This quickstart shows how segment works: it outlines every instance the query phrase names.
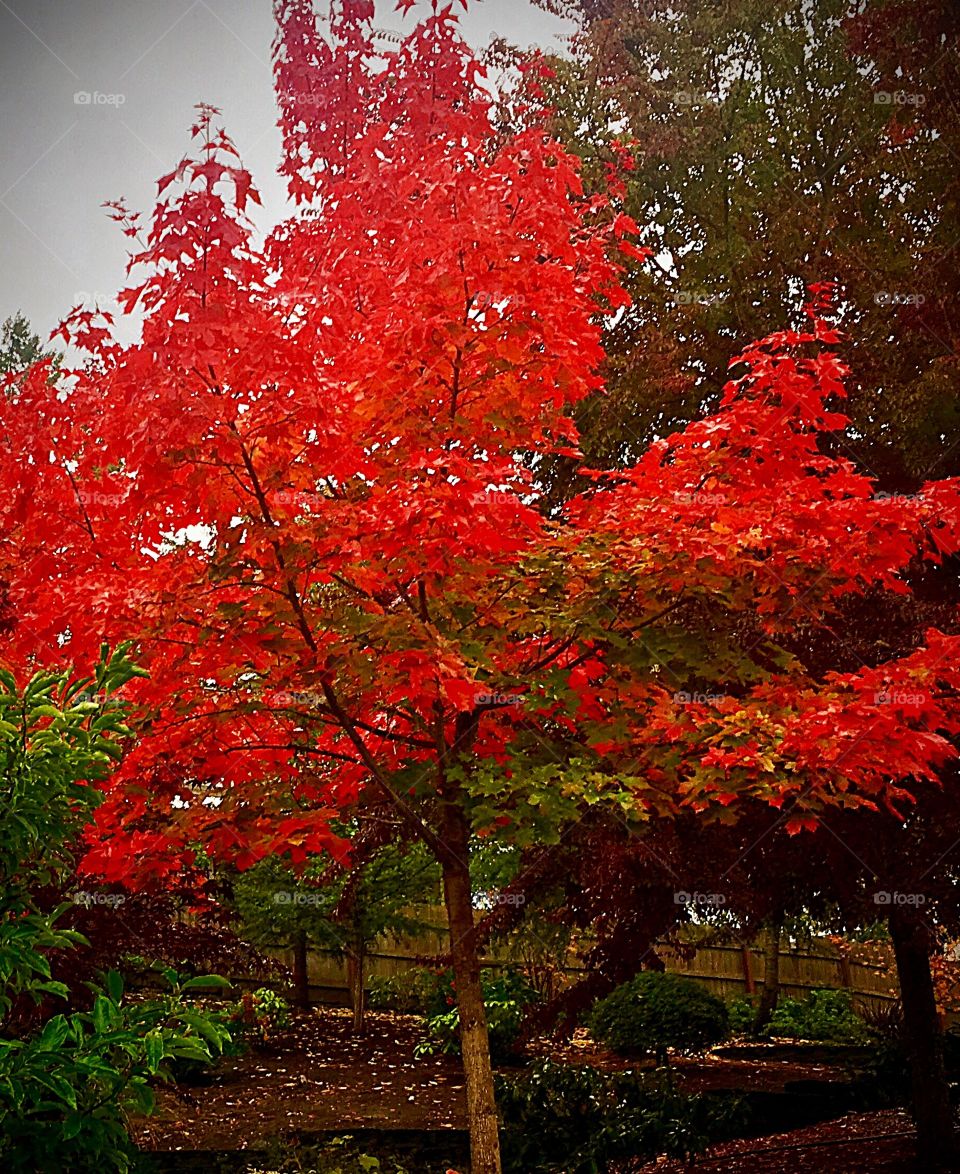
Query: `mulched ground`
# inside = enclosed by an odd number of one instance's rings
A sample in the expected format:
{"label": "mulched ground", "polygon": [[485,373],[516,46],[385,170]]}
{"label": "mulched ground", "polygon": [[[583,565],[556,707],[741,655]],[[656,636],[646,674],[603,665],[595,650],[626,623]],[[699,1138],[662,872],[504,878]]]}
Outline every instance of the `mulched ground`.
{"label": "mulched ground", "polygon": [[[156,1115],[134,1124],[135,1139],[142,1149],[154,1151],[229,1151],[258,1149],[277,1139],[306,1139],[329,1131],[347,1133],[360,1130],[444,1130],[465,1128],[463,1075],[457,1057],[412,1057],[421,1032],[417,1017],[370,1012],[365,1036],[353,1037],[349,1011],[323,1007],[311,1013],[293,1012],[292,1024],[271,1053],[252,1051],[219,1064],[211,1084],[161,1088]],[[622,1174],[679,1174],[683,1172],[817,1172],[915,1171],[910,1136],[871,1140],[875,1135],[910,1131],[909,1119],[902,1112],[890,1111],[850,1115],[805,1129],[718,1145],[694,1163],[661,1162],[631,1167]],[[842,1068],[782,1058],[758,1059],[754,1051],[748,1060],[729,1056],[675,1062],[681,1084],[690,1091],[729,1088],[776,1092],[794,1080],[826,1081],[843,1079]],[[531,1045],[531,1053],[570,1063],[587,1063],[607,1070],[644,1067],[600,1050],[580,1031],[564,1046],[543,1039]],[[851,1144],[811,1145],[854,1139]]]}
{"label": "mulched ground", "polygon": [[[843,1080],[843,1072],[834,1064],[800,1062],[795,1058],[786,1059],[777,1054],[779,1048],[770,1046],[771,1057],[758,1059],[757,1052],[762,1050],[752,1043],[748,1048],[751,1058],[739,1059],[734,1056],[709,1055],[702,1058],[675,1058],[672,1063],[680,1087],[691,1093],[715,1089],[737,1089],[743,1091],[781,1092],[788,1082],[800,1080],[822,1081]],[[603,1070],[638,1070],[655,1068],[654,1062],[624,1059],[596,1046],[584,1030],[578,1030],[568,1043],[561,1045],[549,1040],[534,1041],[529,1050],[532,1055],[570,1063],[584,1063]],[[735,1052],[735,1048],[727,1047],[724,1052]]]}
{"label": "mulched ground", "polygon": [[417,1017],[370,1012],[365,1036],[352,1036],[350,1011],[327,1007],[312,1013],[291,1012],[292,1024],[273,1052],[248,1051],[244,1056],[221,1062],[210,1085],[165,1087],[158,1090],[156,1114],[135,1124],[134,1137],[140,1148],[155,1150],[226,1150],[254,1148],[273,1138],[330,1130],[347,1132],[360,1126],[370,1129],[425,1129],[462,1128],[465,1120],[463,1074],[457,1057],[413,1058],[413,1048],[421,1036]]}
{"label": "mulched ground", "polygon": [[864,1174],[881,1171],[885,1174],[919,1174],[924,1168],[916,1159],[910,1118],[899,1109],[861,1114],[849,1114],[836,1120],[782,1134],[770,1135],[761,1139],[743,1139],[716,1145],[692,1163],[661,1161],[624,1167],[618,1174],[761,1174]]}

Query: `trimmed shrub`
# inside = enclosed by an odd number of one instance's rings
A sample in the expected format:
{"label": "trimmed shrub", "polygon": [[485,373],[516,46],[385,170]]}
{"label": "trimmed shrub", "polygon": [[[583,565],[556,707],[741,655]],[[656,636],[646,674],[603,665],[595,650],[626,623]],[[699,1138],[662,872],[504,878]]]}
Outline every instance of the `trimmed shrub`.
{"label": "trimmed shrub", "polygon": [[648,971],[639,974],[596,1004],[588,1017],[587,1026],[593,1038],[620,1053],[653,1053],[664,1061],[668,1049],[684,1053],[704,1051],[724,1039],[730,1030],[726,1004],[694,981],[679,975]]}

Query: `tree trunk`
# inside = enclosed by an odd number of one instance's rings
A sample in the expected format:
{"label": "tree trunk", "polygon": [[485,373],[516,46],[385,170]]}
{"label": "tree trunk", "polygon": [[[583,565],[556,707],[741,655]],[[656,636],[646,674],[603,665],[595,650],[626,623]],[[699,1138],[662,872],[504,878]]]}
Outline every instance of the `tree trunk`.
{"label": "tree trunk", "polygon": [[943,1037],[936,1006],[930,963],[930,936],[925,924],[914,911],[895,906],[890,911],[889,924],[895,955],[903,1009],[905,1035],[912,1076],[913,1117],[916,1126],[918,1158],[925,1170],[956,1170],[958,1157],[953,1131],[952,1113],[944,1061]]}
{"label": "tree trunk", "polygon": [[460,1036],[466,1087],[472,1174],[501,1174],[499,1136],[487,1026],[480,979],[480,960],[475,928],[468,860],[469,830],[464,812],[457,804],[445,803],[442,836],[450,854],[442,861],[444,896],[450,934],[452,960],[460,1025]]}
{"label": "tree trunk", "polygon": [[310,1005],[307,965],[307,935],[305,930],[298,930],[295,935],[293,943],[293,989],[295,1005],[303,1009],[309,1009]]}
{"label": "tree trunk", "polygon": [[365,990],[364,986],[365,968],[365,946],[362,942],[350,950],[347,955],[348,981],[350,992],[351,1005],[353,1013],[352,1026],[353,1033],[359,1035],[363,1033],[365,1025]]}
{"label": "tree trunk", "polygon": [[764,936],[764,963],[762,992],[753,1024],[753,1033],[758,1036],[770,1021],[777,1007],[780,993],[780,960],[782,921],[778,918],[765,929]]}

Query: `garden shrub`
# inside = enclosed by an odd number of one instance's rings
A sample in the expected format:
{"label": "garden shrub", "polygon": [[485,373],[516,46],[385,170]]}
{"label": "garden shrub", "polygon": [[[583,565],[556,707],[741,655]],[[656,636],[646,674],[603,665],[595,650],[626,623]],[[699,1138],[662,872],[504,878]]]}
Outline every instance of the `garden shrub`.
{"label": "garden shrub", "polygon": [[179,993],[138,1003],[123,1002],[123,980],[118,972],[109,972],[105,990],[96,993],[91,1011],[54,1015],[29,1039],[0,1039],[0,1165],[6,1171],[28,1174],[77,1170],[127,1171],[134,1151],[126,1132],[123,1116],[130,1111],[151,1112],[154,1102],[151,1081],[173,1079],[173,1065],[179,1062],[210,1064],[229,1038],[226,1027],[202,1009],[191,1006]]}
{"label": "garden shrub", "polygon": [[757,1009],[754,1001],[745,997],[741,997],[727,1001],[727,1008],[729,1032],[731,1036],[742,1036],[752,1034]]}
{"label": "garden shrub", "polygon": [[374,976],[370,979],[367,994],[368,1006],[374,1010],[387,1010],[399,1013],[426,1016],[433,1011],[437,996],[438,978],[437,973],[419,968],[412,968],[396,975],[387,977]]}
{"label": "garden shrub", "polygon": [[502,1120],[502,1139],[505,1174],[539,1174],[561,1170],[568,1174],[594,1174],[616,1159],[631,1157],[653,1159],[662,1154],[681,1159],[700,1152],[713,1142],[733,1136],[746,1115],[740,1098],[732,1094],[687,1095],[676,1090],[668,1073],[601,1072],[589,1066],[540,1061],[521,1077],[497,1078],[497,1098]]}
{"label": "garden shrub", "polygon": [[730,1030],[726,1004],[697,983],[680,975],[647,971],[639,974],[596,1004],[588,1016],[587,1026],[594,1039],[620,1053],[653,1053],[664,1060],[668,1049],[680,1052],[701,1052],[724,1039]]}
{"label": "garden shrub", "polygon": [[123,1118],[129,1110],[151,1111],[153,1103],[152,1081],[171,1078],[170,1064],[178,1060],[209,1061],[224,1045],[227,1030],[184,998],[189,984],[182,984],[164,998],[135,1003],[125,1002],[123,977],[114,969],[89,993],[89,1010],[50,1014],[51,1000],[66,1000],[69,988],[51,974],[50,955],[57,951],[66,959],[87,940],[76,931],[59,927],[69,904],[42,910],[37,893],[63,887],[73,870],[70,845],[77,841],[103,795],[95,783],[108,775],[129,732],[113,692],[138,673],[121,649],[111,656],[106,648],[92,678],[73,681],[65,674],[37,673],[21,691],[11,673],[0,669],[0,759],[5,781],[5,812],[0,824],[0,1169],[17,1174],[96,1170],[106,1173],[129,1170],[133,1150]]}
{"label": "garden shrub", "polygon": [[875,1036],[867,1024],[853,1009],[849,991],[824,989],[812,991],[806,999],[800,1000],[790,997],[781,999],[764,1033],[772,1037],[851,1044],[868,1043]]}
{"label": "garden shrub", "polygon": [[[527,1010],[537,999],[537,992],[518,971],[507,969],[500,972],[486,972],[481,979],[487,1021],[491,1056],[494,1062],[505,1062],[515,1055],[523,1020]],[[457,1008],[452,977],[446,971],[440,978],[439,994],[443,1009],[426,1017],[424,1023],[426,1034],[415,1050],[417,1057],[438,1053],[460,1054],[459,1013]]]}

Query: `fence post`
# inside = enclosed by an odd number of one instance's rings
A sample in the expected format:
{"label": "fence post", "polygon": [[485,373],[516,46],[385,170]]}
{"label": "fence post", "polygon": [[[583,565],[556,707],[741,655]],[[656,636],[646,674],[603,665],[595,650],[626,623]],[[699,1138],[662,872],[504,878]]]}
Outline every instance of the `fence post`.
{"label": "fence post", "polygon": [[756,984],[752,972],[750,947],[745,944],[741,944],[741,959],[747,997],[752,996],[756,993]]}

